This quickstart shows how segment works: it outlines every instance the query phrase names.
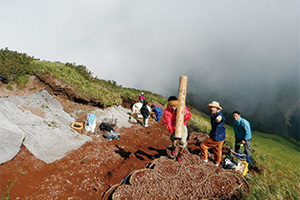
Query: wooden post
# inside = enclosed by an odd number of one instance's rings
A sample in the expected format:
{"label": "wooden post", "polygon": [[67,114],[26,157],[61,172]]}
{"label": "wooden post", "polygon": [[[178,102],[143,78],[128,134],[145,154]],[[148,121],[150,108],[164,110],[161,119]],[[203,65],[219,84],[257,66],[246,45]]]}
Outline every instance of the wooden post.
{"label": "wooden post", "polygon": [[182,138],[183,129],[184,125],[185,105],[186,98],[187,84],[187,76],[181,76],[180,79],[179,91],[178,98],[178,105],[176,115],[176,121],[175,134],[175,138]]}

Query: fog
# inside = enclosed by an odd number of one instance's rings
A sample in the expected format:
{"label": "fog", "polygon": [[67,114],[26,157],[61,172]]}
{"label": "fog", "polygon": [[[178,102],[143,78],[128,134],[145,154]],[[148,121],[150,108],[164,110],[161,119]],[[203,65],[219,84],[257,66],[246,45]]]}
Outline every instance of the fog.
{"label": "fog", "polygon": [[218,100],[224,108],[224,112],[230,113],[235,109],[239,109],[248,117],[259,116],[261,120],[279,117],[282,122],[286,117],[280,118],[288,111],[278,107],[278,102],[282,102],[282,95],[289,98],[284,101],[287,107],[299,106],[299,0],[248,0],[244,1],[236,0],[226,1],[204,0],[188,0],[184,1],[174,0],[148,1],[139,0],[127,1],[116,0],[96,1],[69,0],[59,1],[30,0],[26,1],[16,0],[8,1],[0,0],[0,12],[1,22],[0,41],[1,47],[26,53],[42,60],[68,62],[85,65],[98,78],[116,81],[118,85],[154,92],[166,97],[176,94],[180,75],[188,75],[188,103],[202,110],[207,111],[205,105],[212,100]]}

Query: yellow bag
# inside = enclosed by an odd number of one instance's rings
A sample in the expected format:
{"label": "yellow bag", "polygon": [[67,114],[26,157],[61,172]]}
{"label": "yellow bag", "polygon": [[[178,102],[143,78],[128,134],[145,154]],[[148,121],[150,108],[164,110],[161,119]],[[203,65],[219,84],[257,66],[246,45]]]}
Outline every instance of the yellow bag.
{"label": "yellow bag", "polygon": [[235,171],[237,171],[242,172],[243,176],[246,176],[248,171],[249,171],[248,166],[248,162],[246,162],[246,157],[244,157],[244,158],[240,156],[241,155],[237,153],[232,150],[231,150],[230,154],[232,158],[234,158],[237,162],[237,168],[236,166]]}
{"label": "yellow bag", "polygon": [[243,176],[246,176],[249,169],[248,168],[248,163],[245,161],[238,159],[237,158],[238,163],[236,168],[234,169],[237,171],[239,171],[243,173]]}

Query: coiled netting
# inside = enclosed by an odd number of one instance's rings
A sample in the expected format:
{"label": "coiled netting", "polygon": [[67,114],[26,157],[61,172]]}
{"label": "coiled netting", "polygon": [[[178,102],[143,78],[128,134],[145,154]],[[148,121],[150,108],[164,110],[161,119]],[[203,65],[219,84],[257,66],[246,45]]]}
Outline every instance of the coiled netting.
{"label": "coiled netting", "polygon": [[225,170],[214,165],[202,162],[199,156],[194,154],[185,154],[184,157],[183,162],[180,163],[167,157],[161,157],[152,161],[148,168],[138,170],[131,172],[121,184],[114,185],[104,194],[103,199],[123,200],[134,199],[160,199],[205,199],[209,198],[228,199],[239,196],[243,193],[249,192],[250,188],[243,175],[235,171]]}

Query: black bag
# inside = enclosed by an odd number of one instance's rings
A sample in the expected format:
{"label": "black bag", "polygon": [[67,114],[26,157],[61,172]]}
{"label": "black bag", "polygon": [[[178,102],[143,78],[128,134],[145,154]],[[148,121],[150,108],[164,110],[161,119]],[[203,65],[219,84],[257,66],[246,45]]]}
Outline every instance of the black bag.
{"label": "black bag", "polygon": [[110,131],[108,132],[113,131],[114,131],[113,127],[107,123],[104,123],[104,122],[100,124],[99,127],[101,131]]}
{"label": "black bag", "polygon": [[226,156],[223,161],[223,165],[222,168],[227,169],[235,169],[237,167],[237,163],[234,159],[229,156]]}

